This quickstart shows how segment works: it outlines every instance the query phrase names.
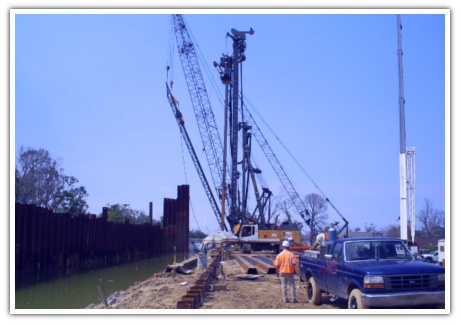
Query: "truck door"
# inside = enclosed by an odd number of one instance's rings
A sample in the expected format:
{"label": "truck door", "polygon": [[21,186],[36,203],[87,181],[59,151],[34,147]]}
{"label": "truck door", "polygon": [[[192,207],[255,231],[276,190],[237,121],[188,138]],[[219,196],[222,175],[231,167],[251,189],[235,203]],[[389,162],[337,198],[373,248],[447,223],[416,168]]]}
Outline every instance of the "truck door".
{"label": "truck door", "polygon": [[327,262],[327,265],[326,265],[328,273],[326,277],[326,284],[330,293],[335,294],[339,296],[346,296],[347,294],[346,290],[347,284],[347,276],[344,271],[343,254],[343,243],[337,243],[334,247],[332,254],[332,260]]}

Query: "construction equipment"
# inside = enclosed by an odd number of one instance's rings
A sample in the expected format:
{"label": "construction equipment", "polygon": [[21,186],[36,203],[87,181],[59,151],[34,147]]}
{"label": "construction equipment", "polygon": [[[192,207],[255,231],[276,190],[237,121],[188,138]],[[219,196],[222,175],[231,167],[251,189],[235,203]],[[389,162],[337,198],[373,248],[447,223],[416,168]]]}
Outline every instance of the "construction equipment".
{"label": "construction equipment", "polygon": [[[407,148],[406,143],[405,116],[405,101],[404,96],[402,48],[402,40],[401,31],[402,27],[400,15],[397,15],[398,47],[398,64],[399,86],[399,105],[400,137],[399,163],[400,173],[400,237],[405,243],[409,243],[409,245],[415,245],[415,147]],[[411,232],[412,240],[408,241],[408,231],[407,227],[408,223],[408,202],[407,197],[409,191],[409,207],[411,219]]]}
{"label": "construction equipment", "polygon": [[301,246],[301,232],[294,226],[286,222],[282,223],[278,229],[265,225],[261,225],[251,222],[247,224],[240,225],[238,235],[241,244],[245,244],[249,245],[251,250],[256,251],[269,250],[278,252],[279,248],[283,241],[288,241],[292,242],[292,246]]}
{"label": "construction equipment", "polygon": [[[203,147],[211,174],[212,181],[219,198],[221,198],[223,183],[223,173],[229,170],[223,170],[223,148],[217,126],[206,89],[195,49],[189,33],[181,14],[172,15],[178,51],[189,92],[198,127],[202,141]],[[229,206],[232,202],[227,199]]]}
{"label": "construction equipment", "polygon": [[[179,54],[203,145],[203,147],[211,173],[214,188],[222,204],[221,222],[226,217],[229,226],[237,236],[242,236],[241,230],[248,226],[255,232],[245,239],[265,239],[264,235],[275,237],[279,242],[281,237],[285,239],[285,233],[263,232],[273,230],[269,220],[265,215],[267,207],[270,203],[271,191],[263,187],[261,195],[256,180],[256,175],[261,172],[254,164],[251,158],[252,137],[255,137],[285,189],[292,204],[310,229],[313,235],[320,231],[273,151],[246,107],[243,100],[243,92],[240,86],[242,77],[241,67],[246,58],[244,53],[246,48],[246,35],[254,35],[254,30],[244,31],[233,29],[226,35],[233,40],[233,55],[222,55],[219,65],[214,62],[225,88],[225,111],[228,115],[230,147],[230,157],[229,170],[225,165],[225,154],[206,90],[194,46],[182,15],[173,15],[174,30]],[[247,204],[250,185],[251,180],[256,202],[255,211],[250,212]],[[200,176],[216,216],[218,211],[215,200],[207,193],[211,191],[204,176]],[[298,234],[300,243],[300,231],[289,223],[290,228],[286,231]],[[229,179],[230,183],[226,183],[225,178]],[[260,238],[256,233],[262,233]],[[254,241],[255,246],[260,242]]]}
{"label": "construction equipment", "polygon": [[193,162],[195,166],[200,179],[202,183],[209,201],[218,221],[220,220],[220,211],[211,189],[193,146],[185,127],[185,122],[183,116],[178,107],[178,102],[174,96],[173,96],[167,83],[166,82],[167,95],[173,114],[175,117],[181,133],[191,156]]}
{"label": "construction equipment", "polygon": [[[181,15],[173,15],[174,28],[178,50],[199,130],[207,160],[211,173],[214,188],[221,202],[225,200],[225,211],[226,219],[231,229],[243,219],[247,221],[255,221],[261,224],[265,223],[263,212],[271,194],[270,190],[264,190],[262,196],[259,195],[254,175],[259,170],[252,165],[250,158],[250,140],[249,127],[242,125],[238,122],[238,98],[232,98],[233,111],[231,115],[230,136],[231,154],[232,158],[231,171],[223,167],[224,156],[221,140],[208,97],[193,43],[184,21]],[[247,214],[247,204],[249,173],[251,177],[256,195],[258,215]],[[238,132],[241,126],[245,129],[243,140],[245,148],[243,156],[242,171],[238,171]],[[245,34],[251,34],[255,31],[241,32],[233,29],[231,37],[239,40],[245,38]],[[239,57],[233,61],[236,65],[243,59],[244,45],[240,42],[238,46]],[[228,196],[225,192],[227,184],[222,180],[227,177],[231,182],[228,188]],[[237,81],[228,79],[229,87],[234,88]],[[242,190],[238,190],[237,183],[242,174]]]}

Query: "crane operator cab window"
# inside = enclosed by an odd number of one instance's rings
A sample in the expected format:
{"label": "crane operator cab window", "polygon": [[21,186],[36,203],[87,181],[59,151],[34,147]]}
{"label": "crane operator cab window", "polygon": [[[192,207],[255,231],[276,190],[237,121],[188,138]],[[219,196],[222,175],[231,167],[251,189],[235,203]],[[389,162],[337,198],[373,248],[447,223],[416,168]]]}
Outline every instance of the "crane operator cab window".
{"label": "crane operator cab window", "polygon": [[253,235],[255,231],[254,230],[254,226],[243,226],[242,232],[242,236],[245,237]]}

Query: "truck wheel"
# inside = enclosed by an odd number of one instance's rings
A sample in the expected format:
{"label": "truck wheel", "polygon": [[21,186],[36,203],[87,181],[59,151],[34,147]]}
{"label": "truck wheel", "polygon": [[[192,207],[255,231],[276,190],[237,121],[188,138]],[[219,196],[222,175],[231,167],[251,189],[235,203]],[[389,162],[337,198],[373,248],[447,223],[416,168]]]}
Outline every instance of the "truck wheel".
{"label": "truck wheel", "polygon": [[434,260],[430,257],[427,257],[425,260],[425,262],[432,263],[433,261]]}
{"label": "truck wheel", "polygon": [[315,281],[313,277],[310,277],[310,278],[307,285],[307,296],[310,304],[317,305],[319,305],[321,302],[322,291],[317,286]]}
{"label": "truck wheel", "polygon": [[358,289],[353,289],[351,293],[348,300],[348,309],[368,309],[369,307],[364,305],[362,299],[362,292]]}

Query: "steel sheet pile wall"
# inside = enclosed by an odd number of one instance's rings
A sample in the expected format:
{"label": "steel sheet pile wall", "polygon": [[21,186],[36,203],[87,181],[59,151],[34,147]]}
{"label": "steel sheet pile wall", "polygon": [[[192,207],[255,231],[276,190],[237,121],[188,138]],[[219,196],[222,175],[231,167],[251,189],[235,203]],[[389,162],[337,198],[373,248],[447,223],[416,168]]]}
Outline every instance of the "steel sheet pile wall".
{"label": "steel sheet pile wall", "polygon": [[96,218],[96,215],[77,215],[54,213],[50,210],[32,205],[25,205],[17,203],[15,207],[15,270],[16,276],[21,275],[41,273],[58,270],[83,269],[113,264],[125,261],[145,258],[167,252],[173,252],[176,245],[178,252],[188,252],[189,228],[189,185],[178,186],[178,199],[165,199],[163,229],[160,224],[153,225],[149,223],[141,224],[119,223],[108,221],[108,208],[104,207],[102,217]]}
{"label": "steel sheet pile wall", "polygon": [[165,198],[164,200],[163,227],[163,252],[167,253],[174,252],[174,248],[176,248],[176,252],[188,252],[189,234],[189,200],[190,190],[188,185],[178,186],[177,199]]}
{"label": "steel sheet pile wall", "polygon": [[107,221],[107,208],[103,208],[103,217],[97,218],[93,215],[83,215],[73,216],[69,214],[61,214],[33,205],[15,204],[15,269],[16,275],[35,273],[43,273],[52,270],[72,268],[77,269],[87,268],[110,264],[133,259],[145,258],[159,253],[162,233],[160,225],[142,224],[116,223]]}

